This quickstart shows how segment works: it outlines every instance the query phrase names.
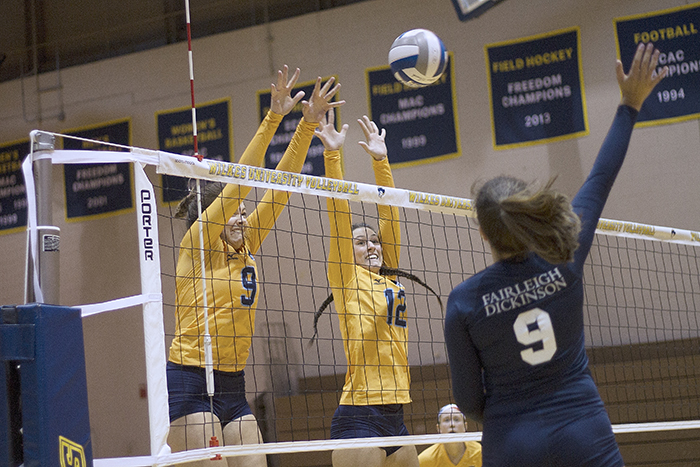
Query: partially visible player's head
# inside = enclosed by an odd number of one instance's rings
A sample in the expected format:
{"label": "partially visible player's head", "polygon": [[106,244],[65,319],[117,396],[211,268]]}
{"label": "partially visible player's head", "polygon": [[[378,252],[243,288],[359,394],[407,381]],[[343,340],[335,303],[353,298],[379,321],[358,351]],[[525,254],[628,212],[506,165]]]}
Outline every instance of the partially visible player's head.
{"label": "partially visible player's head", "polygon": [[371,226],[362,223],[352,225],[354,256],[356,264],[373,272],[378,273],[383,264],[383,254],[381,242],[377,233]]}
{"label": "partially visible player's head", "polygon": [[467,430],[467,423],[466,418],[455,404],[448,404],[441,408],[438,414],[438,418],[437,429],[439,433],[465,433]]}

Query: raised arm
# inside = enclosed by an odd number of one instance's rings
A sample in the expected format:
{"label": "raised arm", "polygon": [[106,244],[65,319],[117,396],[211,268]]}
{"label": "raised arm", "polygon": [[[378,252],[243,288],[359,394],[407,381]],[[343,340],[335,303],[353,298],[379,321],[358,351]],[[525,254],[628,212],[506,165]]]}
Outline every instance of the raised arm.
{"label": "raised arm", "polygon": [[613,122],[600,150],[589,175],[572,202],[575,212],[581,217],[582,229],[579,238],[580,245],[575,254],[574,265],[580,271],[587,256],[593,239],[596,227],[606,201],[624,160],[638,112],[653,89],[667,74],[668,70],[665,66],[660,73],[655,74],[659,53],[651,43],[646,45],[639,43],[628,75],[624,73],[622,64],[618,59],[616,67],[617,77],[622,97]]}
{"label": "raised arm", "polygon": [[[298,125],[294,135],[276,169],[281,171],[299,173],[303,167],[314,132],[326,112],[342,105],[345,101],[331,102],[331,100],[340,88],[340,84],[333,86],[334,78],[330,78],[325,84],[321,85],[321,80],[319,76],[309,101],[303,101],[303,116]],[[252,234],[248,240],[248,247],[251,253],[256,253],[289,200],[290,192],[286,191],[267,190],[260,202],[248,219]]]}
{"label": "raised arm", "polygon": [[300,72],[299,68],[297,68],[291,78],[288,78],[288,66],[284,65],[282,70],[278,70],[277,84],[271,84],[271,102],[270,109],[260,126],[256,134],[248,145],[239,161],[240,164],[255,166],[262,166],[264,161],[264,157],[271,140],[284,116],[288,114],[294,107],[304,96],[304,92],[299,90],[293,98],[291,92],[298,79]]}
{"label": "raised arm", "polygon": [[[271,106],[269,111],[238,162],[245,165],[259,166],[263,163],[265,153],[281,121],[304,96],[304,92],[300,91],[292,98],[291,92],[298,79],[300,72],[298,67],[290,79],[288,75],[288,66],[284,65],[283,69],[278,71],[277,84],[271,84]],[[236,184],[228,184],[223,189],[218,198],[208,206],[202,214],[202,218],[205,222],[203,231],[204,247],[208,249],[220,236],[228,219],[236,213],[241,201],[250,191],[251,187],[242,187]],[[199,225],[196,221],[183,238],[181,246],[199,248]]]}
{"label": "raised arm", "polygon": [[[352,220],[348,201],[344,199],[328,198],[327,200],[327,205],[331,234],[328,261],[328,278],[332,286],[343,286],[355,275],[352,230]],[[334,112],[330,111],[326,117],[320,121],[316,134],[324,145],[324,160],[326,177],[336,179],[342,179],[341,161],[339,151],[344,142],[348,128],[347,124],[343,126],[340,132],[336,131],[334,124]]]}
{"label": "raised arm", "polygon": [[[363,118],[358,120],[365,136],[366,141],[359,142],[365,151],[372,156],[372,163],[375,175],[375,185],[394,188],[393,178],[387,155],[387,148],[385,142],[386,129],[379,130],[376,124],[364,115]],[[382,243],[385,266],[392,268],[399,268],[399,263],[401,236],[400,232],[399,211],[398,207],[379,204],[378,208],[379,218],[379,235]]]}

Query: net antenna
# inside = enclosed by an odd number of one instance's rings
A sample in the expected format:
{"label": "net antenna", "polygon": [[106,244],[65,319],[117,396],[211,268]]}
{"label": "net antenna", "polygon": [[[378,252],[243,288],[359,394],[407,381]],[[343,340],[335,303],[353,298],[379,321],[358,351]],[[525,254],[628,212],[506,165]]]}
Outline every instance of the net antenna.
{"label": "net antenna", "polygon": [[[212,340],[209,329],[208,314],[208,300],[206,288],[206,277],[202,212],[202,193],[204,180],[198,179],[195,184],[198,215],[200,257],[202,276],[201,282],[202,288],[202,301],[204,317],[204,335],[203,340],[205,355],[205,370],[207,391],[210,403],[212,434],[209,443],[209,447],[219,447],[219,442],[215,434],[215,420],[213,406],[213,398],[215,390],[213,368]],[[194,156],[201,162],[203,158],[198,152],[197,129],[196,112],[194,88],[193,55],[192,50],[191,31],[190,8],[189,0],[185,0],[186,24],[188,48],[188,57],[191,99],[193,140]],[[220,454],[216,454],[211,460],[223,459]]]}
{"label": "net antenna", "polygon": [[197,130],[196,117],[196,112],[194,88],[193,57],[191,41],[191,32],[190,9],[189,0],[185,0],[186,19],[186,23],[188,47],[188,59],[189,69],[190,85],[191,99],[192,115],[193,137],[194,155],[201,163],[202,157],[198,152]]}
{"label": "net antenna", "polygon": [[476,18],[492,7],[504,0],[452,0],[458,16],[461,21],[467,21]]}

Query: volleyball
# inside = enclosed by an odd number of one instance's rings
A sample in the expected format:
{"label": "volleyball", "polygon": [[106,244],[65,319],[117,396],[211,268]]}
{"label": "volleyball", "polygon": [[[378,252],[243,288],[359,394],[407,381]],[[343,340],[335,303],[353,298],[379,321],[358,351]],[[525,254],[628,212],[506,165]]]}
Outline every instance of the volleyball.
{"label": "volleyball", "polygon": [[397,80],[409,86],[418,88],[426,86],[437,81],[446,69],[448,58],[447,50],[439,37],[434,33],[425,29],[414,29],[403,33],[394,40],[389,52],[389,62],[392,72]]}

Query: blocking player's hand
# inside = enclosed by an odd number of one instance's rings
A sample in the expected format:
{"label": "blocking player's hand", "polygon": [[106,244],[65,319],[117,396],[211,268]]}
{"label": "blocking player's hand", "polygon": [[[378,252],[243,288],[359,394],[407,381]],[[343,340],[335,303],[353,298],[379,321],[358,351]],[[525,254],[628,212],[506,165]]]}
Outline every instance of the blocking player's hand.
{"label": "blocking player's hand", "polygon": [[334,120],[334,115],[335,111],[332,109],[327,112],[325,117],[319,121],[319,125],[315,131],[315,135],[323,142],[326,151],[332,151],[339,150],[344,143],[348,128],[347,124],[343,125],[340,132],[335,129]]}
{"label": "blocking player's hand", "polygon": [[341,87],[341,85],[337,84],[331,88],[336,78],[331,77],[325,84],[321,85],[322,77],[318,77],[312,94],[308,101],[306,100],[302,101],[303,106],[303,115],[305,120],[310,123],[319,123],[330,109],[343,105],[345,101],[341,101],[331,102],[331,100]]}
{"label": "blocking player's hand", "polygon": [[618,83],[622,94],[621,104],[630,106],[639,111],[646,99],[654,88],[668,73],[668,67],[664,67],[659,73],[654,76],[659,57],[660,51],[649,42],[646,46],[641,42],[637,48],[628,74],[624,74],[622,62],[618,59],[616,69]]}
{"label": "blocking player's hand", "polygon": [[380,131],[374,121],[371,121],[366,115],[359,119],[357,119],[364,133],[366,141],[360,141],[359,143],[367,153],[371,155],[375,160],[379,161],[385,159],[387,156],[387,149],[385,141],[386,132],[384,128]]}
{"label": "blocking player's hand", "polygon": [[278,71],[277,84],[271,84],[271,103],[270,107],[271,111],[280,115],[287,115],[294,107],[305,95],[304,91],[297,92],[295,96],[291,98],[291,92],[296,83],[301,70],[297,67],[291,78],[288,78],[288,66],[284,65],[283,69]]}

